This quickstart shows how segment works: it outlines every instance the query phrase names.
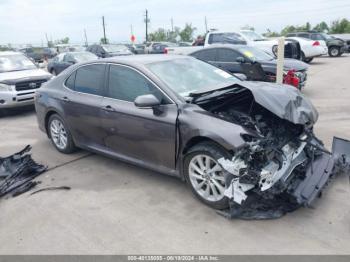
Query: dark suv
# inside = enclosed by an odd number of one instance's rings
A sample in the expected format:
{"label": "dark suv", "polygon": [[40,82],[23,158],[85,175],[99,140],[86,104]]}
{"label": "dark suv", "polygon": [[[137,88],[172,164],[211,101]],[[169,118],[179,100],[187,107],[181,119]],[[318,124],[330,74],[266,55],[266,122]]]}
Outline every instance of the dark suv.
{"label": "dark suv", "polygon": [[321,41],[325,41],[326,44],[328,48],[328,52],[329,56],[334,57],[340,56],[345,52],[347,51],[348,47],[345,41],[341,39],[337,38],[334,37],[327,34],[314,31],[310,31],[308,32],[298,32],[287,34],[287,37],[301,37],[313,40]]}

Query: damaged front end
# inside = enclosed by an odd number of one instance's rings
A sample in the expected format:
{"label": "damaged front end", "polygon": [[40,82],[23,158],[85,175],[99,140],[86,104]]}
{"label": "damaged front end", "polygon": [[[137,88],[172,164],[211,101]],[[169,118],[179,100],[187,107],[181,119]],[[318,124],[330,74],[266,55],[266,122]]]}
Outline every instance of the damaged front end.
{"label": "damaged front end", "polygon": [[197,99],[196,103],[219,118],[241,125],[248,132],[240,135],[245,142],[243,146],[235,150],[232,159],[220,158],[218,162],[226,172],[226,185],[225,196],[230,199],[230,206],[229,210],[218,212],[230,218],[261,219],[277,218],[302,206],[310,206],[332,177],[341,172],[348,172],[350,163],[350,141],[334,137],[332,152],[328,152],[321,141],[315,137],[312,128],[318,117],[317,112],[310,102],[300,93],[290,89],[276,85],[264,87],[257,84],[247,84],[236,88],[234,92],[227,92],[225,96],[207,99]]}

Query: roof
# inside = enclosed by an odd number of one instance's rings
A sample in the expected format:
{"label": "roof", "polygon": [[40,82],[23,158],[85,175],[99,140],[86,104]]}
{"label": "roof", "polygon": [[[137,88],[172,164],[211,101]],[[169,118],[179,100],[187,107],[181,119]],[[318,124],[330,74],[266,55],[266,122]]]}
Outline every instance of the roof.
{"label": "roof", "polygon": [[149,55],[138,55],[124,56],[120,56],[102,59],[101,59],[97,61],[114,62],[118,63],[135,64],[143,64],[143,65],[156,62],[170,61],[176,59],[182,59],[189,58],[188,56],[176,55],[156,54],[153,54]]}
{"label": "roof", "polygon": [[236,50],[240,48],[245,48],[249,47],[250,48],[255,48],[251,46],[236,44],[238,45],[230,44],[212,44],[212,45],[205,47],[204,47],[200,49],[196,49],[189,53],[190,54],[194,54],[192,53],[198,52],[202,50],[206,50],[218,48],[224,48],[229,49]]}
{"label": "roof", "polygon": [[0,54],[0,56],[5,55],[22,55],[24,54],[20,52],[10,51],[1,51]]}

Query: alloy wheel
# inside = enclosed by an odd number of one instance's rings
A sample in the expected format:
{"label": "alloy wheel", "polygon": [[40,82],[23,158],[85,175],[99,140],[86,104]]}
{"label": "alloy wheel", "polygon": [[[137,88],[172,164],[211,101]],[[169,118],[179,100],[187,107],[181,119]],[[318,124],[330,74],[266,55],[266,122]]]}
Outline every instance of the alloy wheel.
{"label": "alloy wheel", "polygon": [[50,132],[52,139],[54,143],[59,149],[64,150],[67,146],[68,137],[67,139],[67,133],[63,124],[60,120],[56,119],[55,119],[51,121],[50,126]]}
{"label": "alloy wheel", "polygon": [[216,201],[220,201],[224,197],[225,185],[225,179],[223,170],[216,160],[207,155],[201,154],[193,157],[189,164],[189,175],[190,181],[193,187],[200,196],[204,199],[212,202]]}

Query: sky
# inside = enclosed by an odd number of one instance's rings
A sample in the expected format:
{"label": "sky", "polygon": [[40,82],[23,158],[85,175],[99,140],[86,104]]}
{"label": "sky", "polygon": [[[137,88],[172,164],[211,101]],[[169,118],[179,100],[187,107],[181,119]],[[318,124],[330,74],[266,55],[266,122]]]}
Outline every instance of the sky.
{"label": "sky", "polygon": [[87,0],[0,0],[0,44],[33,44],[40,45],[46,42],[46,33],[48,38],[54,40],[69,37],[71,43],[84,43],[84,28],[86,32],[89,43],[98,42],[103,35],[102,26],[102,16],[105,16],[107,38],[114,42],[129,42],[132,27],[137,43],[145,40],[145,28],[144,17],[145,9],[148,9],[150,17],[150,32],[160,28],[171,29],[171,18],[175,26],[183,27],[186,23],[190,23],[197,28],[196,34],[203,34],[205,30],[205,17],[207,17],[208,28],[214,28],[227,31],[239,30],[242,26],[249,25],[254,27],[257,32],[263,33],[268,28],[273,31],[279,31],[288,24],[299,25],[309,22],[313,25],[323,21],[329,22],[341,18],[346,18],[350,20],[350,0],[217,0]]}

